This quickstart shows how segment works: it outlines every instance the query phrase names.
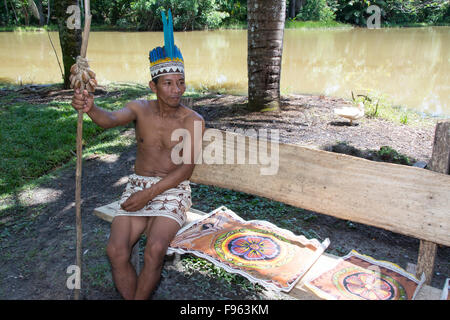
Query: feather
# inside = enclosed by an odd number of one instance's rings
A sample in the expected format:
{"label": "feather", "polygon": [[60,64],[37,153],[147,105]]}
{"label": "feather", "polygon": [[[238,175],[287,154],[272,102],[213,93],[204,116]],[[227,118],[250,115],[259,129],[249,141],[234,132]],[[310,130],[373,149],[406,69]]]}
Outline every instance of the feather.
{"label": "feather", "polygon": [[174,41],[173,26],[171,10],[169,8],[168,13],[168,18],[166,18],[166,14],[162,11],[161,13],[163,22],[164,40],[164,48],[166,55],[166,57],[170,57],[172,60],[174,56]]}
{"label": "feather", "polygon": [[169,8],[168,15],[168,26],[169,32],[168,30],[169,36],[169,44],[168,55],[172,60],[174,57],[174,42],[173,25],[173,21],[171,11]]}

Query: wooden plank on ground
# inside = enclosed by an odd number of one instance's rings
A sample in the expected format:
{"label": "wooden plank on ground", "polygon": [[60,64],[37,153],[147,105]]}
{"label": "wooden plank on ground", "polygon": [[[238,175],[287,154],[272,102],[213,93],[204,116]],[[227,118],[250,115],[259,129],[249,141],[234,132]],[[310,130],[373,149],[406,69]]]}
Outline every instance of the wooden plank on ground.
{"label": "wooden plank on ground", "polygon": [[[261,169],[270,167],[270,161],[261,165],[263,157],[259,157],[256,164],[249,164],[249,151],[251,146],[256,150],[258,144],[257,139],[209,128],[213,131],[209,133],[210,141],[203,141],[203,160],[208,153],[214,156],[219,155],[215,164],[200,163],[196,165],[190,181],[197,183],[212,185],[265,197],[301,208],[381,228],[416,238],[450,246],[450,221],[449,217],[450,199],[450,176],[414,167],[371,161],[346,155],[289,144],[267,145],[268,155],[278,148],[278,172],[274,175],[261,175]],[[245,164],[226,164],[232,154],[235,160],[237,154],[246,154]],[[222,142],[223,152],[213,146],[215,139]],[[245,143],[236,143],[238,135]],[[218,160],[225,164],[217,164]]]}
{"label": "wooden plank on ground", "polygon": [[[93,213],[101,219],[111,223],[113,220],[115,216],[117,211],[120,207],[119,205],[119,201],[114,202],[94,209]],[[204,212],[192,208],[188,211],[187,216],[186,224],[187,223],[189,223],[200,218],[202,214],[206,214]]]}

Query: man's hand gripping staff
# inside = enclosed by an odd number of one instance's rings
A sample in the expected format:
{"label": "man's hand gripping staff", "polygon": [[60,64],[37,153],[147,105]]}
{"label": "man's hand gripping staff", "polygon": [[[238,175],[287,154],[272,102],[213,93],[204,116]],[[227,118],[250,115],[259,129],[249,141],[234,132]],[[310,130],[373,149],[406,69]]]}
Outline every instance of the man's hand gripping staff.
{"label": "man's hand gripping staff", "polygon": [[79,111],[88,112],[91,108],[93,104],[93,96],[88,93],[93,93],[97,85],[97,82],[95,78],[95,72],[90,69],[87,59],[80,56],[78,56],[75,64],[70,69],[71,73],[70,78],[71,84],[71,88],[75,89],[72,105]]}

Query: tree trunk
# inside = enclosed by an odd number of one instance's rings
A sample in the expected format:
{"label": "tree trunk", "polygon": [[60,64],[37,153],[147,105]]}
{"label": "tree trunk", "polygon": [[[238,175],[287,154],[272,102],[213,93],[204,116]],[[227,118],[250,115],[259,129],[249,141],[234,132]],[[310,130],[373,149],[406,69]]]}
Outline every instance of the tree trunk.
{"label": "tree trunk", "polygon": [[46,24],[49,25],[51,12],[51,0],[48,0],[47,9],[47,19]]}
{"label": "tree trunk", "polygon": [[67,23],[67,20],[71,17],[73,17],[75,13],[67,13],[67,8],[72,5],[77,6],[77,0],[62,0],[54,2],[54,8],[58,26],[59,36],[62,52],[62,57],[64,68],[64,89],[70,89],[70,83],[69,79],[71,66],[75,63],[76,57],[80,54],[82,39],[82,33],[81,28],[78,24],[75,28],[73,23]]}
{"label": "tree trunk", "polygon": [[10,3],[11,1],[11,6],[13,11],[16,23],[18,24],[19,22],[15,9],[15,6],[13,2],[11,0]]}
{"label": "tree trunk", "polygon": [[306,1],[307,0],[295,0],[296,4],[296,10],[295,15],[299,14],[300,11],[304,5]]}
{"label": "tree trunk", "polygon": [[26,4],[26,2],[23,2],[21,7],[24,17],[26,27],[27,26],[29,26],[29,19],[28,10]]}
{"label": "tree trunk", "polygon": [[289,18],[294,19],[296,16],[296,0],[290,0],[289,5]]}
{"label": "tree trunk", "polygon": [[39,25],[42,26],[44,25],[44,19],[42,7],[42,0],[29,0],[28,4],[31,12],[36,19],[39,20]]}
{"label": "tree trunk", "polygon": [[42,26],[44,25],[45,21],[44,15],[43,12],[42,0],[34,0],[35,3],[37,7],[39,16],[39,25]]}
{"label": "tree trunk", "polygon": [[9,11],[7,3],[7,0],[4,0],[4,4],[6,11],[6,21],[5,26],[9,25]]}
{"label": "tree trunk", "polygon": [[248,106],[250,110],[260,111],[279,110],[280,104],[280,86],[281,68],[283,45],[284,27],[286,12],[286,0],[248,0],[248,91],[249,97],[248,102]]}

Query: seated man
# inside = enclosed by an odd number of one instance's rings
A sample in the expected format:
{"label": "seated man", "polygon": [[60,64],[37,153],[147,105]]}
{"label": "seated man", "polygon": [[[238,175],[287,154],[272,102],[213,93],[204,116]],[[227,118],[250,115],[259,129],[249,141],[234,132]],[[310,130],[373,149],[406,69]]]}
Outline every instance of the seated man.
{"label": "seated man", "polygon": [[[188,180],[192,174],[199,151],[194,146],[201,146],[204,129],[204,120],[200,115],[179,103],[186,88],[185,84],[183,59],[179,50],[173,43],[173,32],[170,11],[168,24],[163,13],[165,41],[164,48],[158,47],[150,52],[151,73],[152,79],[148,84],[157,97],[156,101],[142,100],[129,102],[120,110],[111,112],[95,106],[93,96],[84,91],[76,90],[72,102],[73,107],[86,113],[95,123],[104,128],[109,128],[136,122],[137,155],[134,169],[135,173],[131,175],[120,202],[121,207],[111,225],[111,232],[107,248],[107,253],[111,263],[114,283],[124,299],[148,299],[159,281],[164,257],[171,241],[186,219],[186,213],[191,205],[191,192]],[[180,164],[175,164],[172,158],[172,148],[181,141],[172,141],[172,133],[178,129],[187,130],[185,137],[196,137],[196,141],[189,142],[191,158]],[[131,249],[143,233],[147,234],[147,241],[144,253],[144,265],[139,277],[130,262]],[[201,134],[198,138],[194,135],[194,126],[201,127]]]}

